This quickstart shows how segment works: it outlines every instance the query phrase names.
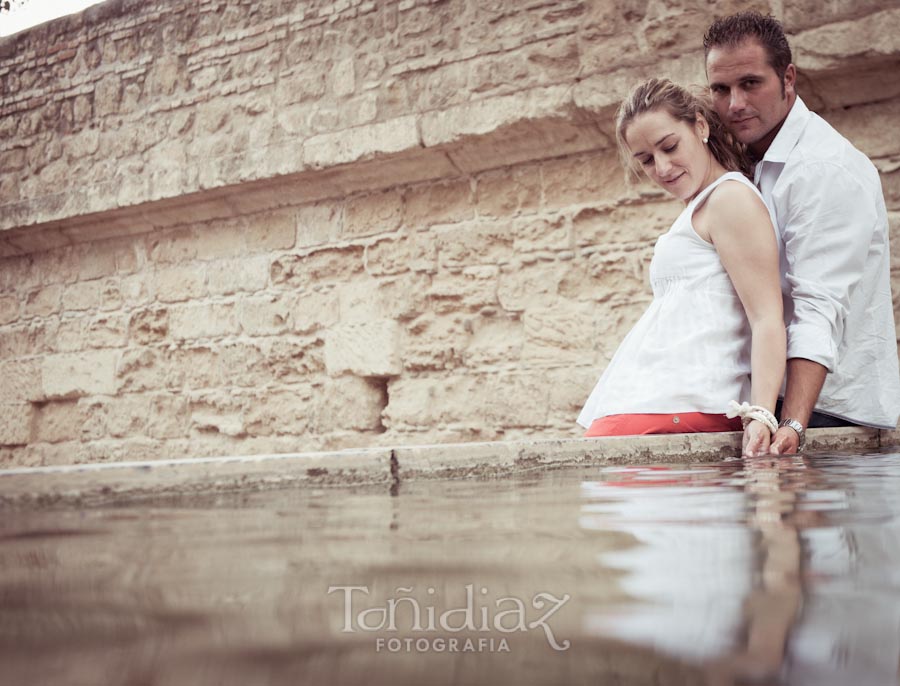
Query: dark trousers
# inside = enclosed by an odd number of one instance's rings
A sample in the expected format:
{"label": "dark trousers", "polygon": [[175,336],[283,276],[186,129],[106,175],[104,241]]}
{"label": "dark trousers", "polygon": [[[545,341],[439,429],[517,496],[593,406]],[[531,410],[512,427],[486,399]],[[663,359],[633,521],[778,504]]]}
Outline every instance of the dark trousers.
{"label": "dark trousers", "polygon": [[[835,427],[858,426],[852,422],[814,411],[810,418],[807,428],[826,428]],[[779,398],[776,405],[775,412],[776,417],[781,418],[782,403],[782,399]]]}

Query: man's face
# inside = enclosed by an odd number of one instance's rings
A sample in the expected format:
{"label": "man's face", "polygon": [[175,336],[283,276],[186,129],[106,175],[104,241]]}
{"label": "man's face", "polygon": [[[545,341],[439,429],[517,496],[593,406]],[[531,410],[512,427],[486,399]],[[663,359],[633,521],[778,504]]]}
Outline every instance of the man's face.
{"label": "man's face", "polygon": [[711,49],[707,55],[706,64],[707,75],[714,108],[733,135],[741,142],[748,145],[752,152],[760,157],[765,153],[795,101],[795,70],[793,65],[788,66],[783,83],[768,62],[765,49],[755,39],[748,39],[735,46],[718,46]]}

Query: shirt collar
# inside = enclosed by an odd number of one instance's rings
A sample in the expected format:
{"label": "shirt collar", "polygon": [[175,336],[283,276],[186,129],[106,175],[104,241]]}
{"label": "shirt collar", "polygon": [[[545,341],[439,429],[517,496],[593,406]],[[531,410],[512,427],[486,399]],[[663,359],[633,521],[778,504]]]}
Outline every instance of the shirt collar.
{"label": "shirt collar", "polygon": [[785,163],[790,153],[796,145],[809,120],[811,113],[801,98],[797,96],[795,102],[784,121],[784,123],[763,157],[762,162],[768,162]]}

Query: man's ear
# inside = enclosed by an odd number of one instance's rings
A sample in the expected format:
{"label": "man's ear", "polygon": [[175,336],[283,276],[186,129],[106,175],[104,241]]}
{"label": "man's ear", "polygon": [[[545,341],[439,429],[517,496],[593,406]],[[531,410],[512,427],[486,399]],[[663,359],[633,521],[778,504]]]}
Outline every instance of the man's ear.
{"label": "man's ear", "polygon": [[786,97],[790,97],[796,94],[796,69],[793,63],[791,63],[786,68],[783,82],[785,95]]}

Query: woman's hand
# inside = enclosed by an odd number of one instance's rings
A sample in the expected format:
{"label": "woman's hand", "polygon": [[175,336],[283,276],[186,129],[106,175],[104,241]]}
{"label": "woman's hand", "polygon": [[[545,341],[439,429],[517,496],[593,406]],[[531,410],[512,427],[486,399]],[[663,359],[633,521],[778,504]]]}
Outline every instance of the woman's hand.
{"label": "woman's hand", "polygon": [[768,454],[771,436],[770,429],[758,420],[752,420],[744,428],[742,447],[742,455],[752,457]]}

